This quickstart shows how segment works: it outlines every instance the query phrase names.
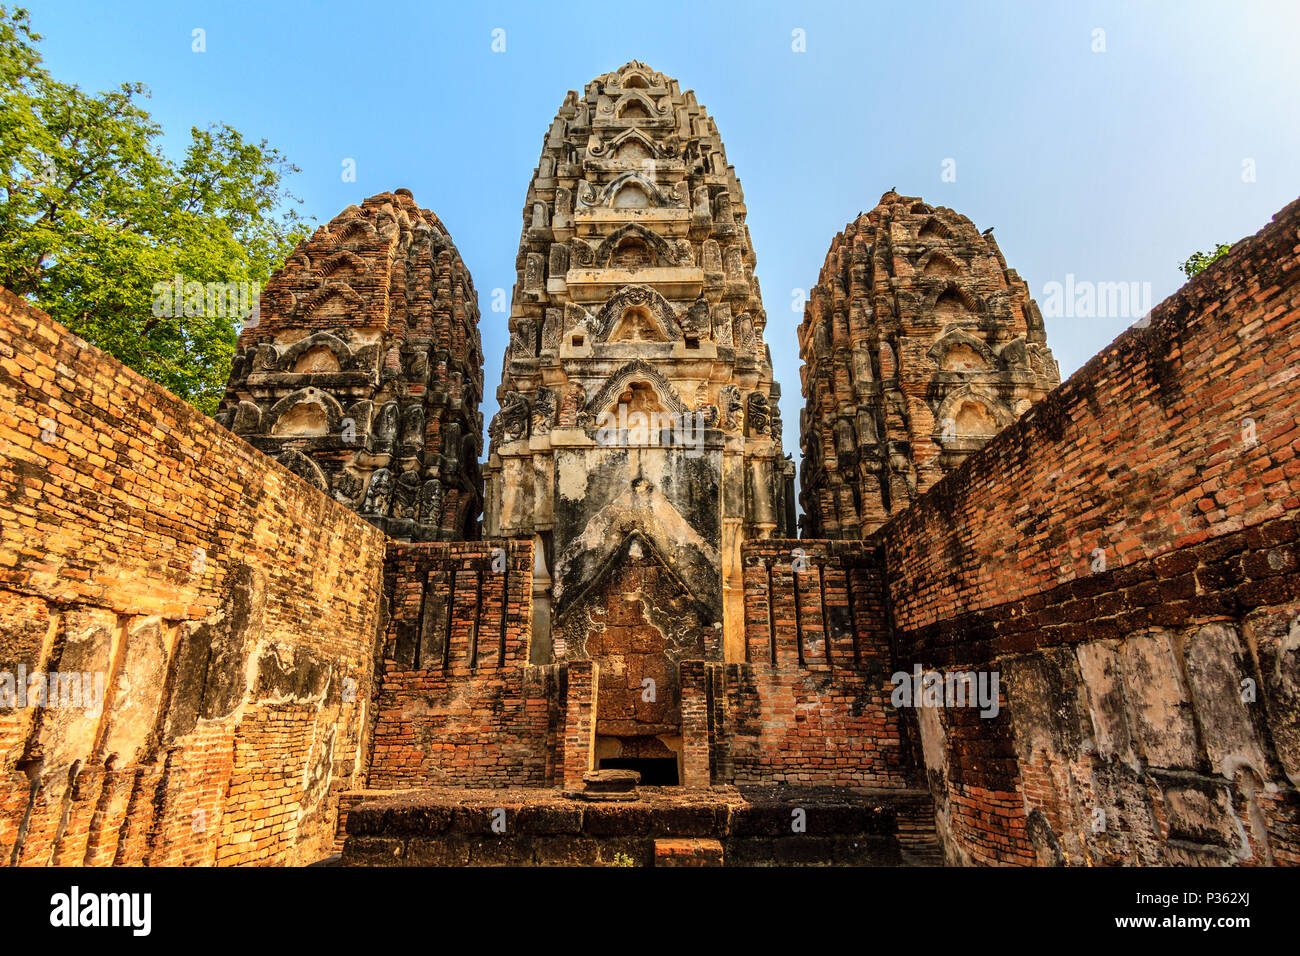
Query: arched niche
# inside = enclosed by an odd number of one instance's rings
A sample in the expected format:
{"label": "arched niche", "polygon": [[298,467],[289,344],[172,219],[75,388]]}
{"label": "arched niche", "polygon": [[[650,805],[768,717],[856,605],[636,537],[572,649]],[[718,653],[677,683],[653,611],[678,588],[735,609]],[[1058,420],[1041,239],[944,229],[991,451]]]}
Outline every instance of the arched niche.
{"label": "arched niche", "polygon": [[617,192],[611,197],[611,207],[618,209],[648,208],[653,206],[652,198],[638,182],[628,182],[621,185]]}
{"label": "arched niche", "polygon": [[340,371],[340,365],[337,355],[330,349],[323,345],[318,345],[301,353],[293,364],[292,372],[299,374],[326,374]]}
{"label": "arched niche", "polygon": [[658,265],[656,251],[643,239],[638,237],[631,236],[623,238],[612,252],[609,264],[611,268],[622,269],[630,271]]}
{"label": "arched niche", "polygon": [[315,388],[307,388],[292,393],[275,404],[267,414],[267,434],[276,437],[319,437],[330,434],[338,429],[343,415],[342,409],[337,400],[327,393]]}
{"label": "arched niche", "polygon": [[946,238],[950,235],[950,231],[947,226],[935,217],[931,217],[923,223],[918,232],[918,238],[923,239],[941,239]]}
{"label": "arched niche", "polygon": [[922,276],[935,276],[942,277],[959,275],[961,270],[959,266],[955,261],[941,253],[932,253],[927,255],[922,264],[921,272]]}

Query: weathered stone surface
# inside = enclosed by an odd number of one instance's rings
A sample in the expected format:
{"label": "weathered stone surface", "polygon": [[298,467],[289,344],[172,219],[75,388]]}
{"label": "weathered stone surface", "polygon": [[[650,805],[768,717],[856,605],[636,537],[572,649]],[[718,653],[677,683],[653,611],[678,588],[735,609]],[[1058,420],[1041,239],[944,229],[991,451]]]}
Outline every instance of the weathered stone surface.
{"label": "weathered stone surface", "polygon": [[1190,702],[1173,645],[1174,636],[1162,631],[1132,636],[1124,645],[1123,654],[1127,698],[1130,703],[1137,738],[1145,761],[1153,767],[1195,769],[1200,761]]}
{"label": "weathered stone surface", "polygon": [[483,387],[477,299],[471,277],[445,227],[432,212],[417,207],[409,190],[399,189],[350,206],[299,246],[263,289],[258,312],[246,319],[217,420],[304,479],[397,539],[422,541],[477,539],[482,493],[479,465],[482,423],[477,409]]}
{"label": "weathered stone surface", "polygon": [[584,790],[595,793],[621,793],[634,792],[640,780],[640,774],[634,771],[620,770],[599,770],[585,773],[582,778]]}
{"label": "weathered stone surface", "polygon": [[1293,786],[1300,788],[1300,611],[1293,607],[1280,611],[1266,611],[1253,615],[1248,621],[1248,627],[1253,634],[1264,684],[1264,700],[1272,739],[1279,763]]}
{"label": "weathered stone surface", "polygon": [[1022,279],[1007,266],[990,231],[982,234],[965,216],[892,191],[835,237],[799,328],[802,386],[806,404],[801,420],[803,535],[812,538],[863,538],[911,502],[1059,383],[1059,372],[1046,343],[1042,318]]}
{"label": "weathered stone surface", "polygon": [[[476,789],[437,788],[389,796],[373,791],[358,795],[350,810],[342,864],[367,866],[552,865],[612,866],[813,864],[884,865],[935,860],[934,827],[926,820],[901,823],[929,804],[924,793],[916,791],[877,791],[831,787],[775,788],[768,787],[718,788],[705,793],[673,788],[646,788],[644,802],[631,805],[592,803],[540,788]],[[791,810],[798,807],[809,828],[791,826]]]}
{"label": "weathered stone surface", "polygon": [[[374,865],[655,865],[660,861],[887,865],[938,860],[965,865],[1299,864],[1300,438],[1298,202],[990,439],[1056,375],[1023,285],[965,219],[893,193],[838,240],[803,324],[810,529],[842,540],[789,539],[791,498],[743,199],[709,118],[674,82],[634,62],[565,100],[530,187],[491,457],[490,541],[460,541],[477,533],[477,344],[467,275],[437,222],[400,190],[349,210],[307,242],[269,287],[260,322],[248,322],[222,419],[279,464],[3,293],[0,308],[0,859],[17,865],[293,864],[322,859],[346,839],[343,863]],[[894,699],[910,670],[1002,678],[996,705]],[[701,442],[660,435],[636,414],[699,415]],[[598,787],[642,774],[636,802],[585,800],[584,775]],[[49,681],[35,703],[14,696],[38,668]],[[615,433],[601,435],[600,414],[617,410]]]}
{"label": "weathered stone surface", "polygon": [[485,521],[487,535],[535,538],[533,663],[592,658],[603,668],[596,730],[601,759],[669,759],[682,752],[678,663],[683,659],[740,660],[745,656],[740,548],[744,540],[789,535],[793,529],[793,465],[783,457],[777,387],[762,334],[766,324],[741,188],[710,116],[676,81],[635,60],[568,95],[553,123],[527,195],[497,413],[492,423]]}
{"label": "weathered stone surface", "polygon": [[1231,780],[1242,769],[1249,770],[1262,780],[1269,776],[1266,758],[1259,742],[1251,709],[1258,697],[1253,678],[1248,678],[1245,671],[1245,655],[1235,627],[1211,622],[1185,639],[1184,654],[1188,682],[1212,772]]}

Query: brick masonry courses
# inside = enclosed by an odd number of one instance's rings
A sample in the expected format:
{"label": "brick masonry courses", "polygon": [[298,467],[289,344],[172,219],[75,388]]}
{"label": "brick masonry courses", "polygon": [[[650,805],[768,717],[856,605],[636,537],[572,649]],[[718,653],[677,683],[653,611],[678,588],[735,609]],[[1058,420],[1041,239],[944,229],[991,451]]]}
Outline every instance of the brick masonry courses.
{"label": "brick masonry courses", "polygon": [[[0,678],[19,669],[105,675],[104,708],[0,707],[0,859],[17,864],[303,864],[348,843],[347,862],[588,862],[680,860],[898,862],[924,858],[937,832],[947,861],[960,864],[1294,864],[1300,854],[1299,488],[1300,202],[1152,311],[1149,326],[1132,330],[863,540],[752,539],[739,548],[740,640],[723,656],[716,636],[702,635],[705,653],[674,658],[680,788],[648,792],[645,807],[553,809],[599,759],[601,719],[653,722],[608,654],[534,663],[535,539],[399,541],[259,451],[6,293],[0,297]],[[895,707],[891,675],[914,667],[999,675],[997,715],[966,707]],[[736,831],[735,794],[788,821],[791,787],[848,803],[798,838]],[[529,841],[484,850],[485,790],[550,821]],[[416,833],[392,805],[458,808],[436,834]],[[653,600],[614,622],[636,640]],[[672,576],[658,572],[637,586],[664,591]],[[911,808],[871,823],[870,807]],[[446,533],[471,535],[471,512]],[[852,836],[866,835],[865,856],[853,857]]]}
{"label": "brick masonry courses", "polygon": [[103,678],[103,707],[0,707],[0,860],[22,864],[194,864],[305,863],[321,857],[331,848],[338,792],[350,788],[365,745],[365,708],[380,610],[384,535],[159,387],[141,378],[4,291],[0,305],[0,675],[57,671]]}
{"label": "brick masonry courses", "polygon": [[1300,255],[1299,201],[1152,311],[1148,326],[1132,329],[870,539],[882,552],[900,666],[1000,672],[1003,707],[992,721],[955,708],[917,710],[922,751],[949,860],[962,863],[1295,864],[1300,853],[1300,656],[1300,553],[1295,522],[1300,506]]}

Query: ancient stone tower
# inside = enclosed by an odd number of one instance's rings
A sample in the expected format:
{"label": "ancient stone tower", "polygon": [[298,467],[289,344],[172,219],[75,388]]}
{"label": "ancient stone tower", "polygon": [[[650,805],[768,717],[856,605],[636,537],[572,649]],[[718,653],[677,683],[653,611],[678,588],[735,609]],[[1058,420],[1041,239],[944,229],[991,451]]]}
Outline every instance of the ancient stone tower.
{"label": "ancient stone tower", "polygon": [[488,536],[535,538],[533,661],[597,659],[602,683],[598,735],[630,755],[678,733],[677,663],[685,658],[744,659],[740,546],[747,539],[790,535],[793,530],[793,466],[782,454],[777,387],[763,338],[765,321],[741,189],[710,116],[676,81],[635,61],[568,94],[545,139],[540,161],[528,190],[497,414],[492,423],[484,519]]}
{"label": "ancient stone tower", "polygon": [[432,212],[418,208],[408,190],[399,189],[348,208],[299,246],[262,292],[259,314],[241,333],[228,387],[217,420],[395,538],[407,540],[455,540],[477,538],[481,499],[480,473],[482,365],[477,302],[470,276],[445,228]]}
{"label": "ancient stone tower", "polygon": [[892,191],[835,237],[799,328],[802,388],[806,404],[801,420],[803,534],[812,538],[863,538],[901,510],[1059,383],[1059,370],[1046,344],[1042,318],[1023,280],[1007,266],[990,230],[982,235],[968,218]]}

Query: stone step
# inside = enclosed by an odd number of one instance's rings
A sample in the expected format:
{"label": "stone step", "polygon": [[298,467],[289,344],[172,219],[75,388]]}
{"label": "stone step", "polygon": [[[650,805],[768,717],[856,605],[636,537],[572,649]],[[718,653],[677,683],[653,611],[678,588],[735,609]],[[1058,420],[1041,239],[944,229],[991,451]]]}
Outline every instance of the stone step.
{"label": "stone step", "polygon": [[671,787],[641,787],[636,801],[608,802],[569,797],[559,789],[521,788],[480,789],[442,788],[397,793],[369,791],[345,794],[349,809],[342,860],[344,866],[441,866],[544,865],[611,866],[942,865],[933,827],[933,804],[927,791],[744,786],[695,790]]}
{"label": "stone step", "polygon": [[705,838],[668,838],[654,840],[654,867],[706,866],[723,866],[723,848],[720,840]]}

